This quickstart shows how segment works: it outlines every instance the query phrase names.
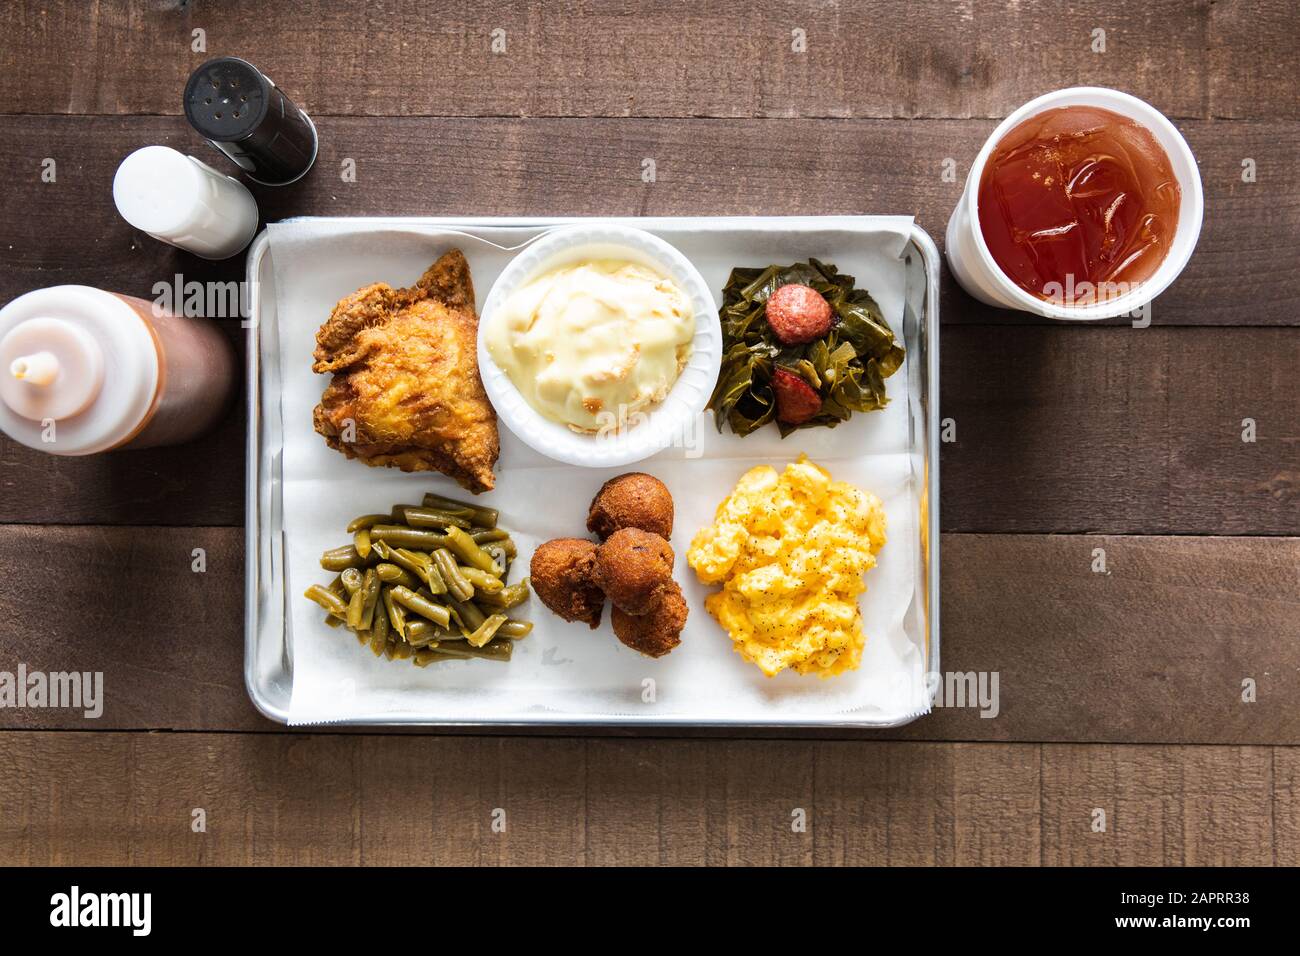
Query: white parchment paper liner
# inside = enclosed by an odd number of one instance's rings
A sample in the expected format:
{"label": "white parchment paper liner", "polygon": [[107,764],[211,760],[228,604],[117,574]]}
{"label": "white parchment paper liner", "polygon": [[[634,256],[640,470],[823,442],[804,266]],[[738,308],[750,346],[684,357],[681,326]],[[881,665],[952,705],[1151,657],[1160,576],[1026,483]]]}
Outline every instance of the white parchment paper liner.
{"label": "white parchment paper liner", "polygon": [[[843,718],[882,723],[902,720],[928,709],[923,635],[909,633],[906,612],[915,595],[918,490],[908,464],[907,367],[888,380],[892,403],[880,413],[860,414],[836,429],[806,429],[783,441],[773,426],[742,439],[715,431],[710,413],[701,416],[693,448],[670,448],[636,467],[661,477],[676,498],[677,575],[691,608],[682,646],[656,662],[619,645],[605,619],[597,631],[559,621],[534,600],[520,610],[536,622],[533,634],[517,644],[511,663],[450,662],[423,669],[375,657],[347,632],[327,627],[317,606],[298,597],[308,585],[329,580],[316,561],[323,550],[346,542],[344,527],[353,516],[419,500],[425,490],[465,496],[449,478],[368,468],[329,449],[311,427],[311,413],[327,380],[310,371],[315,332],[339,298],[370,282],[410,285],[439,254],[458,246],[467,256],[480,302],[515,248],[541,232],[535,227],[467,227],[455,230],[411,220],[303,220],[270,225],[282,367],[284,529],[293,687],[289,724],[308,724],[353,719],[415,718],[432,722],[527,721],[541,713],[580,721],[629,715],[670,723],[808,722]],[[861,669],[829,680],[786,672],[770,680],[731,650],[731,641],[702,607],[706,593],[684,561],[690,539],[747,468],[766,463],[780,469],[802,451],[842,479],[877,493],[885,503],[889,538],[861,601],[867,640]],[[778,233],[725,221],[639,220],[639,224],[677,246],[700,270],[717,299],[732,265],[758,266],[813,257],[834,263],[873,293],[896,332],[901,328],[904,282],[902,252],[912,220],[895,217],[866,232],[811,220]],[[496,490],[481,499],[502,511],[501,524],[512,531],[521,554],[510,580],[523,576],[532,548],[551,537],[583,535],[587,505],[602,482],[626,469],[582,469],[550,462],[503,429]]]}

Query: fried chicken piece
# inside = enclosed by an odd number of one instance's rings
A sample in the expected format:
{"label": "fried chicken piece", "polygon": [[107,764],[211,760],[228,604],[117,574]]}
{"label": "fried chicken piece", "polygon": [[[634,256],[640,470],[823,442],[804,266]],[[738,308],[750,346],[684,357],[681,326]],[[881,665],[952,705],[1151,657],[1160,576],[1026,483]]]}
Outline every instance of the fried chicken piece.
{"label": "fried chicken piece", "polygon": [[341,300],[317,333],[313,372],[335,374],[313,414],[315,428],[331,447],[373,466],[397,467],[404,471],[438,471],[451,477],[474,494],[494,488],[493,468],[500,451],[495,413],[482,386],[477,360],[477,319],[469,267],[461,251],[453,250],[440,257],[411,288],[396,290],[384,283],[370,285]]}

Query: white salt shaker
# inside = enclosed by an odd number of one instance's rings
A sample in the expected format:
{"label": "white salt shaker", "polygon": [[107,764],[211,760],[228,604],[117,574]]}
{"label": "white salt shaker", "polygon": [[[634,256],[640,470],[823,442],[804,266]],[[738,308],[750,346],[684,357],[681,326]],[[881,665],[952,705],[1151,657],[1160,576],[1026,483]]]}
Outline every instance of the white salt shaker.
{"label": "white salt shaker", "polygon": [[230,258],[243,250],[255,235],[259,217],[255,199],[243,184],[192,157],[165,146],[155,145],[139,149],[123,160],[114,178],[113,195],[118,211],[127,222],[157,239],[211,260]]}

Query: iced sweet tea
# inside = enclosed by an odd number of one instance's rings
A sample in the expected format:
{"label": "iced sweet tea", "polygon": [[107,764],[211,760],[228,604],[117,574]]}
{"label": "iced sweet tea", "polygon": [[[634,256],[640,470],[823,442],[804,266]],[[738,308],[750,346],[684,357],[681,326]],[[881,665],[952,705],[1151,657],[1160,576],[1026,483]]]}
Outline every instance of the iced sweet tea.
{"label": "iced sweet tea", "polygon": [[1007,276],[1036,297],[1068,304],[1088,304],[1118,295],[1154,274],[1168,251],[1177,230],[1181,191],[1167,155],[1148,128],[1115,112],[1092,106],[1072,106],[1046,110],[1019,123],[996,145],[985,165],[979,186],[978,205],[980,228],[992,257]]}

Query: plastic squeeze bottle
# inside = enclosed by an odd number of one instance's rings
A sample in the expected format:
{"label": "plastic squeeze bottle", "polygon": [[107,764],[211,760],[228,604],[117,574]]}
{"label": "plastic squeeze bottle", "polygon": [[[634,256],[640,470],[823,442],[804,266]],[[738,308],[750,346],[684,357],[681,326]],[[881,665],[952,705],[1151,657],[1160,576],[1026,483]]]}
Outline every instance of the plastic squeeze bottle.
{"label": "plastic squeeze bottle", "polygon": [[186,442],[211,427],[224,413],[234,385],[235,361],[232,346],[215,324],[204,318],[176,317],[146,301],[85,286],[65,285],[36,290],[21,296],[0,309],[0,429],[21,444],[57,455],[84,455],[124,448],[141,448]]}

